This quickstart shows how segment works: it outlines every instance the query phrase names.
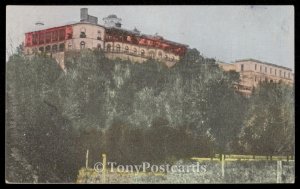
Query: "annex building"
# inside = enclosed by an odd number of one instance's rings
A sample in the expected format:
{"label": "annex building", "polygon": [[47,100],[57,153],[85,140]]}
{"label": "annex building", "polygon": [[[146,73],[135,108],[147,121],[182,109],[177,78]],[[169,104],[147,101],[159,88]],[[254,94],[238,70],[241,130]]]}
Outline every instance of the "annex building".
{"label": "annex building", "polygon": [[275,82],[282,82],[293,86],[294,80],[294,76],[292,72],[292,69],[274,64],[261,61],[253,59],[240,59],[242,60],[237,60],[233,63],[218,62],[219,67],[220,67],[225,71],[235,71],[240,73],[240,82],[235,86],[238,91],[246,95],[251,95],[253,88],[257,87],[260,81]]}

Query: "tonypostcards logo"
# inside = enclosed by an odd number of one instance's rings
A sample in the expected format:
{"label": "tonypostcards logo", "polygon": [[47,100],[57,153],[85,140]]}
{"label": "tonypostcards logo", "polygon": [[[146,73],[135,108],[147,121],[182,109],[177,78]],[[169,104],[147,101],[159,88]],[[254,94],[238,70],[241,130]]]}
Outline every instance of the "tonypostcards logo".
{"label": "tonypostcards logo", "polygon": [[[193,172],[195,173],[206,172],[206,165],[200,165],[198,161],[196,164],[184,165],[176,165],[165,164],[159,165],[151,164],[148,162],[143,162],[142,164],[136,165],[119,165],[115,162],[107,162],[105,169],[110,172],[122,172],[131,173],[136,172],[134,173],[145,172],[159,173],[163,172],[166,173],[170,172],[175,173],[186,173]],[[102,173],[104,169],[103,164],[104,163],[98,162],[94,164],[94,170],[99,173]]]}

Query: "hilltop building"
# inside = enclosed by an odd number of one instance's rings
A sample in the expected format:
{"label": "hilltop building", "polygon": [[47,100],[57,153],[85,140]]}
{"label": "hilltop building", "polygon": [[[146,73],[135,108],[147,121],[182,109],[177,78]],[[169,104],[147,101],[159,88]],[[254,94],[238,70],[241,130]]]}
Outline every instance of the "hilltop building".
{"label": "hilltop building", "polygon": [[113,59],[119,58],[123,60],[130,60],[134,62],[141,63],[149,59],[153,59],[163,62],[167,67],[171,67],[179,61],[180,57],[184,55],[188,46],[165,39],[161,36],[155,35],[146,35],[141,33],[135,27],[134,30],[129,30],[122,28],[121,19],[114,15],[110,15],[102,20],[106,23],[103,25],[98,24],[98,18],[88,14],[88,8],[82,8],[80,14],[80,22],[77,22],[60,26],[52,27],[36,31],[28,32],[25,35],[25,39],[24,54],[30,56],[39,53],[44,53],[49,54],[56,58],[61,67],[64,69],[64,62],[65,52],[70,51],[78,51],[82,49],[100,49],[104,51],[106,58]]}
{"label": "hilltop building", "polygon": [[293,85],[294,76],[292,72],[292,69],[285,67],[253,59],[240,59],[242,60],[237,60],[233,63],[230,64],[222,62],[218,62],[219,66],[225,71],[235,71],[240,73],[240,82],[235,86],[238,91],[246,95],[251,95],[253,88],[257,87],[260,81],[277,82],[282,82],[291,85]]}
{"label": "hilltop building", "polygon": [[[119,58],[123,60],[129,60],[133,62],[142,63],[150,59],[154,59],[160,61],[168,67],[174,66],[187,51],[188,45],[178,43],[165,39],[157,34],[153,35],[149,35],[143,34],[137,29],[130,30],[122,28],[122,19],[113,14],[103,18],[104,25],[98,24],[98,18],[94,16],[89,15],[87,7],[80,9],[80,21],[67,24],[61,26],[51,27],[25,33],[24,55],[31,56],[41,53],[48,54],[55,58],[61,67],[65,69],[64,63],[66,52],[75,51],[79,51],[83,49],[97,49],[102,50],[107,58],[112,59]],[[226,71],[234,70],[240,73],[240,82],[235,85],[238,91],[246,95],[250,95],[259,82],[265,80],[271,82],[282,82],[293,85],[293,74],[291,69],[273,64],[253,59],[242,59],[230,64],[222,62],[217,62],[220,67]]]}

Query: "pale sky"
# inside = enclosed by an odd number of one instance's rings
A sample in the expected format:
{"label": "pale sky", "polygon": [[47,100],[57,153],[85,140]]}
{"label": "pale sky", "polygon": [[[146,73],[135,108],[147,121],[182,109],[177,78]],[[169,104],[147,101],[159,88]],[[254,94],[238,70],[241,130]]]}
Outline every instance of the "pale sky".
{"label": "pale sky", "polygon": [[252,58],[288,67],[294,69],[294,6],[7,6],[6,21],[6,50],[7,54],[24,40],[24,33],[36,29],[35,22],[40,21],[44,22],[45,26],[51,26],[62,25],[69,22],[80,20],[80,8],[88,8],[89,14],[98,17],[98,23],[103,24],[102,19],[110,14],[115,14],[122,19],[122,28],[131,29],[135,27],[145,34],[153,34],[157,33],[167,39],[177,42],[187,44],[192,48],[196,48],[205,56],[230,63],[237,59]]}

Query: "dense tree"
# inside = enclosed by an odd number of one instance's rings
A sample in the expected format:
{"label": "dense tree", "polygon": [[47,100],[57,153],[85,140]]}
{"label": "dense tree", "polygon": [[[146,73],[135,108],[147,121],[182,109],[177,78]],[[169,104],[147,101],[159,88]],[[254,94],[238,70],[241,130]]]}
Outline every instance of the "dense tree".
{"label": "dense tree", "polygon": [[[7,132],[6,139],[11,147],[7,149],[6,161],[15,161],[16,165],[21,164],[24,169],[17,169],[13,167],[6,167],[13,170],[6,170],[10,173],[18,174],[24,170],[28,171],[28,173],[23,175],[21,173],[21,178],[17,177],[8,177],[8,181],[13,182],[19,181],[24,182],[54,182],[63,180],[69,180],[71,175],[66,177],[65,173],[77,167],[68,163],[73,163],[66,159],[65,153],[69,153],[71,148],[69,148],[72,133],[70,129],[71,125],[61,114],[56,103],[55,93],[52,86],[60,76],[62,72],[56,63],[51,59],[40,57],[36,57],[31,60],[26,59],[20,56],[13,56],[7,64],[7,73],[6,92],[9,100],[7,102],[7,112],[6,116],[11,119],[6,125]],[[26,177],[29,172],[32,177]]]}
{"label": "dense tree", "polygon": [[171,161],[196,156],[210,156],[216,153],[249,153],[288,154],[292,152],[294,144],[293,99],[294,94],[290,88],[282,84],[262,84],[249,99],[237,93],[232,86],[239,81],[239,74],[235,72],[223,72],[215,63],[214,59],[203,58],[197,49],[191,49],[180,62],[170,69],[155,60],[150,60],[141,65],[127,61],[106,59],[101,51],[86,50],[79,52],[69,52],[65,61],[67,72],[63,72],[53,59],[41,56],[36,56],[29,60],[20,54],[12,55],[7,63],[6,102],[6,180],[13,182],[70,182],[74,180],[80,167],[84,166],[86,150],[89,150],[89,166],[101,159],[101,153],[106,153],[110,161],[115,161],[122,164],[129,164],[140,163],[144,161],[157,162]]}
{"label": "dense tree", "polygon": [[181,59],[182,62],[189,64],[198,63],[204,59],[203,56],[201,56],[199,51],[195,48],[191,49],[188,49],[186,53]]}
{"label": "dense tree", "polygon": [[294,131],[295,127],[294,118],[294,95],[293,88],[287,85],[280,83],[272,83],[264,82],[256,90],[250,101],[250,107],[244,120],[244,126],[240,135],[241,144],[247,153],[261,154],[266,155],[285,155],[294,153]]}

